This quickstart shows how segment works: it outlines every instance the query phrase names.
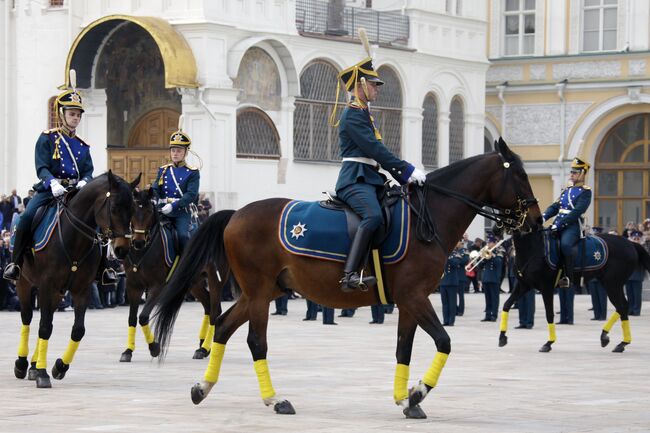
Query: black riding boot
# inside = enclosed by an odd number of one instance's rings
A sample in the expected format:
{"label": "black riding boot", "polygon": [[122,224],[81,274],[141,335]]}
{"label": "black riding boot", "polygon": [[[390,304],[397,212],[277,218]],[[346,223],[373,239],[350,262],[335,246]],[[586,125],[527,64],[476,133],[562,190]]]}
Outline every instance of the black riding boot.
{"label": "black riding boot", "polygon": [[570,288],[574,278],[574,255],[566,255],[564,258],[564,275],[559,281],[558,286],[561,288]]}
{"label": "black riding boot", "polygon": [[29,236],[26,235],[26,231],[16,228],[15,233],[14,246],[12,258],[12,262],[5,267],[3,274],[4,279],[12,281],[17,281],[21,275],[21,267],[23,263],[23,255],[30,241]]}
{"label": "black riding boot", "polygon": [[365,276],[361,277],[358,270],[363,267],[368,251],[373,234],[371,230],[361,227],[357,231],[353,240],[344,268],[344,277],[340,280],[342,292],[351,292],[357,289],[367,290],[367,286],[376,284],[376,278],[373,276]]}
{"label": "black riding boot", "polygon": [[113,285],[117,285],[118,281],[116,272],[113,268],[108,265],[107,254],[107,247],[101,247],[102,254],[97,274],[96,279],[101,285],[108,286]]}

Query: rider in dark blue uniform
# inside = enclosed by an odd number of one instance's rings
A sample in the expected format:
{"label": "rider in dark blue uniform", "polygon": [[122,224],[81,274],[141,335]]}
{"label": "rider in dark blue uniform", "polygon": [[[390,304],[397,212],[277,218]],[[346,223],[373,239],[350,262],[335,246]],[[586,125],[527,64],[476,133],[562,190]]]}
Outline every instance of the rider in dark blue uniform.
{"label": "rider in dark blue uniform", "polygon": [[15,228],[15,236],[12,262],[7,265],[4,271],[3,278],[10,280],[19,280],[24,254],[31,244],[32,221],[38,208],[65,193],[67,187],[74,186],[79,189],[92,179],[93,167],[89,146],[80,138],[76,134],[76,129],[82,118],[83,109],[81,95],[74,89],[62,92],[55,100],[54,106],[60,126],[49,130],[43,131],[36,142],[35,155],[35,167],[40,182],[33,187],[36,193],[27,206]]}
{"label": "rider in dark blue uniform", "polygon": [[383,83],[372,66],[372,57],[368,57],[355,65],[342,71],[339,76],[346,88],[353,96],[343,111],[339,123],[339,140],[342,165],[336,185],[337,196],[347,203],[362,219],[351,246],[344,268],[344,275],[340,281],[342,290],[348,292],[377,283],[373,276],[360,277],[359,269],[363,267],[373,234],[383,221],[378,196],[382,191],[387,179],[378,169],[384,169],[401,184],[412,182],[424,183],[426,175],[414,166],[392,154],[382,142],[382,138],[375,123],[368,104],[376,99],[380,87]]}
{"label": "rider in dark blue uniform", "polygon": [[577,255],[578,243],[582,235],[582,230],[581,226],[584,222],[583,215],[591,203],[592,193],[590,187],[584,185],[585,176],[591,165],[575,157],[571,166],[569,186],[563,190],[559,198],[544,212],[543,217],[545,221],[557,214],[550,231],[559,234],[564,266],[564,275],[559,282],[559,287],[566,288],[570,287],[573,276],[575,258]]}
{"label": "rider in dark blue uniform", "polygon": [[197,203],[200,179],[200,174],[198,169],[187,165],[185,160],[191,144],[191,139],[182,129],[179,124],[179,130],[172,134],[169,142],[171,162],[160,167],[156,179],[151,186],[154,192],[154,196],[162,213],[175,227],[179,240],[180,256],[189,238],[193,212],[192,207]]}

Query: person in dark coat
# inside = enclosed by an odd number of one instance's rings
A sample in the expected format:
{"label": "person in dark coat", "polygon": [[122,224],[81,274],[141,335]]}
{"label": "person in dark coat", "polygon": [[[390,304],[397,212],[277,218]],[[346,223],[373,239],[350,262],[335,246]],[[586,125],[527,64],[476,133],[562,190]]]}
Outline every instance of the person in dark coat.
{"label": "person in dark coat", "polygon": [[[626,283],[625,286],[629,307],[629,315],[634,316],[638,316],[640,315],[642,300],[642,286],[645,275],[646,269],[637,264],[636,268]],[[630,232],[630,241],[643,245],[643,233],[637,229]]]}
{"label": "person in dark coat", "polygon": [[464,266],[467,262],[463,253],[462,243],[458,242],[457,246],[448,257],[444,270],[443,276],[440,282],[440,289],[442,306],[443,326],[454,326],[456,317],[457,307],[457,299],[460,282],[460,273],[464,270]]}
{"label": "person in dark coat", "polygon": [[[402,185],[411,182],[423,183],[426,179],[425,173],[397,157],[383,144],[381,135],[375,124],[369,105],[377,98],[380,86],[384,84],[372,65],[372,58],[368,57],[355,65],[344,70],[337,76],[345,84],[345,89],[353,95],[342,113],[338,124],[340,151],[342,163],[336,185],[337,196],[345,202],[362,218],[352,242],[344,267],[343,276],[340,281],[342,291],[351,292],[365,286],[376,285],[376,279],[373,275],[361,276],[359,271],[364,266],[371,240],[376,230],[383,222],[378,196],[383,191],[386,177],[379,172],[379,167],[383,169]],[[336,114],[336,105],[332,114]]]}
{"label": "person in dark coat", "polygon": [[495,322],[497,317],[497,312],[499,304],[500,283],[502,282],[501,273],[503,268],[504,252],[500,247],[496,247],[497,239],[490,235],[488,237],[487,246],[490,253],[484,252],[484,260],[478,265],[482,270],[482,285],[485,296],[485,307],[486,305],[485,317],[480,321],[486,321]]}

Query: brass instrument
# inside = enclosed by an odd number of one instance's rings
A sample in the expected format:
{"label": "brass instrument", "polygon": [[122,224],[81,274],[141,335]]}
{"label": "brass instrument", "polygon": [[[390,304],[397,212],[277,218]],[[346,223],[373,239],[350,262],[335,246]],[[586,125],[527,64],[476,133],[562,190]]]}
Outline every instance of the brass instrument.
{"label": "brass instrument", "polygon": [[465,266],[465,271],[470,272],[476,268],[482,261],[492,259],[497,252],[496,251],[505,240],[506,239],[502,239],[491,248],[490,249],[487,245],[484,247],[475,255],[476,251],[472,251],[470,254],[471,261]]}

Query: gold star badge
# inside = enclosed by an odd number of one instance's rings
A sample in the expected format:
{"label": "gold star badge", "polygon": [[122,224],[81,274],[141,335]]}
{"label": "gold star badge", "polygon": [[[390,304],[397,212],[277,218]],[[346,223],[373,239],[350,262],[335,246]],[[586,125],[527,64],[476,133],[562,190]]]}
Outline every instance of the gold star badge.
{"label": "gold star badge", "polygon": [[173,140],[174,141],[181,141],[182,137],[182,135],[178,133],[174,135]]}
{"label": "gold star badge", "polygon": [[292,228],[291,233],[292,238],[299,239],[297,238],[303,237],[306,235],[304,234],[308,229],[306,228],[306,224],[301,224],[303,223],[298,222],[298,224],[293,226],[293,230]]}
{"label": "gold star badge", "polygon": [[80,96],[76,93],[72,93],[71,96],[71,101],[78,103],[82,102]]}

